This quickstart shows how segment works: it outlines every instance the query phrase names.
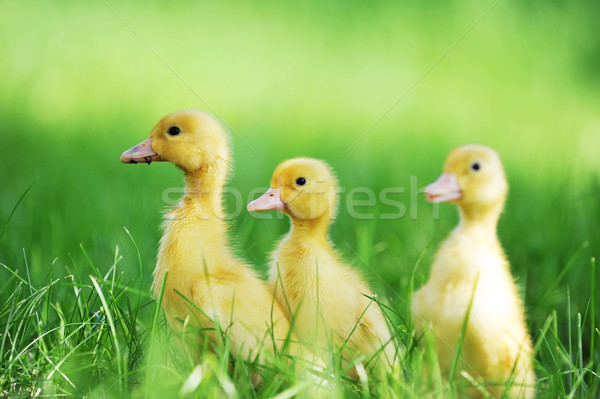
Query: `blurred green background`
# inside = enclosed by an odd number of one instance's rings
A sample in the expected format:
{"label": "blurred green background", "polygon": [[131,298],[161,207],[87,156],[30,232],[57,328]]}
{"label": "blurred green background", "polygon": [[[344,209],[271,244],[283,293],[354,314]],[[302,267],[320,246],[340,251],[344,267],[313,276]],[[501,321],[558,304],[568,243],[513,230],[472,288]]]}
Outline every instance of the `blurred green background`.
{"label": "blurred green background", "polygon": [[[390,197],[405,204],[408,214],[395,220],[366,220],[351,218],[346,210],[346,195],[342,193],[340,210],[330,236],[347,259],[366,272],[375,287],[402,315],[406,315],[410,276],[421,253],[425,256],[417,271],[417,287],[426,277],[436,247],[458,220],[452,205],[441,205],[439,221],[433,217],[433,208],[411,188],[411,177],[421,188],[438,177],[449,149],[467,143],[487,144],[500,151],[508,174],[511,192],[498,230],[526,302],[531,334],[535,334],[553,309],[560,315],[559,323],[567,323],[567,289],[571,296],[571,316],[589,307],[591,257],[600,255],[600,24],[600,4],[596,1],[465,1],[398,2],[324,1],[197,2],[45,1],[0,1],[0,174],[0,222],[2,226],[27,187],[35,183],[13,215],[0,240],[0,262],[23,273],[28,263],[34,285],[72,272],[89,273],[79,246],[83,245],[102,272],[113,264],[116,246],[124,259],[117,265],[125,283],[140,280],[134,248],[123,227],[128,228],[142,253],[144,287],[149,290],[166,191],[182,187],[181,173],[170,164],[125,165],[118,162],[121,152],[144,139],[161,116],[178,109],[197,108],[212,111],[230,127],[235,163],[229,186],[242,193],[243,203],[236,203],[230,194],[226,199],[229,210],[243,209],[231,223],[232,242],[240,253],[262,271],[275,240],[289,228],[286,219],[256,220],[244,210],[252,190],[266,188],[273,169],[281,160],[298,155],[325,159],[336,170],[345,194],[357,186],[374,189],[405,187],[405,193]],[[358,211],[367,215],[394,212],[378,200],[376,205]],[[1,284],[0,301],[10,293],[13,285]]]}

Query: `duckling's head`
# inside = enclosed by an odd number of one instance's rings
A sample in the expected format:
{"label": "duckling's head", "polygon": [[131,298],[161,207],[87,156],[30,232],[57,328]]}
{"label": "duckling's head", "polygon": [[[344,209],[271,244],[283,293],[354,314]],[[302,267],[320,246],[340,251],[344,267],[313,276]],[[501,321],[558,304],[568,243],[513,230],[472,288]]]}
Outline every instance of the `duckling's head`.
{"label": "duckling's head", "polygon": [[508,186],[501,160],[497,152],[488,147],[480,145],[466,145],[453,149],[447,157],[442,174],[436,181],[425,188],[428,202],[454,202],[462,209],[470,208],[483,208],[496,205],[502,206],[508,190]]}
{"label": "duckling's head", "polygon": [[277,167],[272,176],[269,190],[262,196],[248,204],[248,211],[282,210],[293,218],[303,220],[324,218],[331,219],[335,216],[337,200],[337,180],[328,165],[322,161],[309,158],[295,158],[283,162]]}
{"label": "duckling's head", "polygon": [[148,139],[123,153],[120,158],[123,163],[150,163],[154,161],[167,161],[171,162],[186,172],[192,172],[201,168],[215,164],[217,160],[229,161],[229,150],[226,132],[220,123],[213,117],[206,113],[196,110],[186,110],[172,113],[162,118],[153,129]]}

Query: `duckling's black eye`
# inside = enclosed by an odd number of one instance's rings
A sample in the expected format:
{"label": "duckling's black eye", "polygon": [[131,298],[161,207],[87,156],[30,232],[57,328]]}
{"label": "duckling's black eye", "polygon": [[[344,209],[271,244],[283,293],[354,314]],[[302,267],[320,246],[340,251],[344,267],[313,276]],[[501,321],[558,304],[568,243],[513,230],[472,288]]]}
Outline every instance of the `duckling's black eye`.
{"label": "duckling's black eye", "polygon": [[479,171],[481,168],[481,166],[479,162],[476,162],[471,165],[471,169],[475,171]]}
{"label": "duckling's black eye", "polygon": [[172,136],[176,136],[180,134],[181,133],[181,129],[180,128],[176,126],[173,126],[168,129],[167,133]]}
{"label": "duckling's black eye", "polygon": [[307,180],[303,177],[299,177],[301,178],[296,179],[296,185],[302,186],[305,185],[306,181]]}

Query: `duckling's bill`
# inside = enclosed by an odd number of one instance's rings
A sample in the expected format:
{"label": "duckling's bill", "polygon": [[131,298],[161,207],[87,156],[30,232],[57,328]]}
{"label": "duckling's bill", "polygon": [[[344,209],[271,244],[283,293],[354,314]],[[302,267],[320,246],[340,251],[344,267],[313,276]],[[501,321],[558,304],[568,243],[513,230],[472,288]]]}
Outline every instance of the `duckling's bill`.
{"label": "duckling's bill", "polygon": [[455,200],[459,200],[462,196],[462,191],[458,183],[456,174],[452,173],[443,173],[436,181],[425,187],[424,191],[429,202],[446,202]]}
{"label": "duckling's bill", "polygon": [[281,210],[285,209],[285,204],[281,198],[281,189],[279,188],[276,189],[270,188],[267,192],[257,199],[251,202],[247,206],[247,211],[260,211],[277,210]]}
{"label": "duckling's bill", "polygon": [[144,141],[124,152],[122,154],[120,158],[121,162],[130,164],[145,163],[149,164],[154,161],[155,162],[164,161],[152,148],[152,138],[149,138]]}

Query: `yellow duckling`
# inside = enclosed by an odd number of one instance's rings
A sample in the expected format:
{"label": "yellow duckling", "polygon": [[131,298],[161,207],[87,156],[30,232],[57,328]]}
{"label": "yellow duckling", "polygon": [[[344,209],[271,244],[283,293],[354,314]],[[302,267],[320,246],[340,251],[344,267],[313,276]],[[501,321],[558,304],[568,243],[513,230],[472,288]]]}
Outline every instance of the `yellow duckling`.
{"label": "yellow duckling", "polygon": [[279,243],[272,256],[269,284],[273,287],[278,302],[284,310],[288,310],[288,317],[294,320],[294,327],[299,340],[321,350],[332,344],[339,349],[344,342],[346,347],[345,356],[357,357],[363,355],[370,368],[378,363],[377,369],[387,368],[394,361],[395,347],[386,322],[378,304],[364,295],[373,296],[372,292],[358,271],[344,263],[328,239],[329,226],[336,213],[337,199],[337,182],[330,169],[324,162],[307,158],[296,158],[285,161],[276,168],[270,183],[271,188],[262,196],[248,205],[248,211],[281,210],[291,218],[291,231]]}
{"label": "yellow duckling", "polygon": [[161,119],[152,131],[148,139],[122,154],[121,161],[125,163],[138,163],[158,161],[169,161],[181,169],[185,174],[186,193],[179,205],[170,210],[164,218],[164,234],[161,240],[154,277],[153,289],[157,298],[164,284],[163,308],[171,328],[178,333],[190,328],[189,323],[194,331],[202,328],[208,338],[214,340],[217,328],[226,333],[231,340],[233,357],[246,360],[266,350],[273,352],[275,346],[280,347],[288,335],[289,323],[278,304],[273,302],[273,294],[251,267],[232,254],[228,244],[227,225],[223,219],[221,195],[229,168],[230,153],[226,134],[220,123],[214,118],[200,111],[189,110],[172,113]]}
{"label": "yellow duckling", "polygon": [[460,214],[460,223],[441,246],[436,255],[428,282],[413,295],[413,317],[417,331],[421,333],[428,328],[434,333],[441,371],[447,373],[451,368],[462,327],[470,304],[470,311],[461,353],[462,369],[471,376],[484,379],[487,389],[493,397],[503,396],[507,381],[512,380],[509,396],[513,398],[532,398],[535,393],[535,376],[532,366],[532,351],[531,340],[527,331],[523,305],[510,272],[510,267],[496,235],[497,222],[503,209],[508,187],[500,157],[493,149],[479,145],[467,145],[454,149],[448,156],[440,179],[424,188],[429,202],[451,202],[457,204]]}

